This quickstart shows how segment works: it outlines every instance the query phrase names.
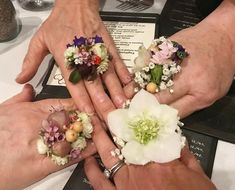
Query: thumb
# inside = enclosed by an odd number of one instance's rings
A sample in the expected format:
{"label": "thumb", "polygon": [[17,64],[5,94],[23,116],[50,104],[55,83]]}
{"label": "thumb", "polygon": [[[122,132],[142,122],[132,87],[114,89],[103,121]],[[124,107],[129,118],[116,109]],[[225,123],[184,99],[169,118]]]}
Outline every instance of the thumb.
{"label": "thumb", "polygon": [[23,62],[22,69],[21,73],[17,76],[16,81],[18,83],[22,84],[31,80],[36,73],[41,63],[44,58],[48,53],[48,49],[44,41],[44,39],[41,30],[38,30],[38,31],[33,37],[30,42],[27,54],[26,55]]}
{"label": "thumb", "polygon": [[26,84],[23,88],[23,90],[18,94],[10,98],[2,103],[1,105],[6,105],[22,102],[28,102],[33,100],[34,96],[34,92],[33,88],[30,84]]}
{"label": "thumb", "polygon": [[189,146],[185,146],[182,150],[181,153],[181,157],[180,159],[184,165],[190,169],[194,170],[196,172],[204,174],[204,172],[199,163],[194,156],[190,151],[188,147]]}

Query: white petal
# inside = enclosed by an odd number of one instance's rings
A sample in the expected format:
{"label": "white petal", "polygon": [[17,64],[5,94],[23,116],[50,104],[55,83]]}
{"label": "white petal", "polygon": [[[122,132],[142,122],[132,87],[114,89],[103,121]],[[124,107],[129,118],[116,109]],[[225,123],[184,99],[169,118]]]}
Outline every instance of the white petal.
{"label": "white petal", "polygon": [[144,150],[144,153],[148,159],[159,163],[163,163],[172,161],[176,159],[180,158],[181,146],[181,137],[179,134],[175,133],[176,134],[171,134],[170,136],[157,139],[156,141],[147,145]]}
{"label": "white petal", "polygon": [[122,151],[122,154],[127,161],[128,163],[132,164],[143,165],[149,162],[150,161],[145,155],[143,151],[144,151],[144,149],[145,145],[143,145],[135,141],[130,141],[125,145],[121,151]]}
{"label": "white petal", "polygon": [[161,127],[159,133],[170,132],[172,133],[173,132],[176,130],[178,121],[178,111],[175,109],[167,105],[160,105],[154,108],[153,108],[151,113],[160,123],[163,127]]}
{"label": "white petal", "polygon": [[49,149],[47,145],[46,145],[41,137],[37,140],[37,149],[39,154],[46,154]]}
{"label": "white petal", "polygon": [[133,135],[134,135],[132,129],[129,128],[128,124],[129,120],[128,115],[128,110],[126,109],[118,109],[109,113],[107,117],[108,121],[108,125],[111,132],[116,136],[124,140],[124,141],[128,141],[128,140],[132,139]]}
{"label": "white petal", "polygon": [[139,113],[148,112],[150,112],[152,108],[154,108],[158,106],[159,104],[155,96],[152,94],[142,89],[132,98],[129,109],[129,111],[131,115],[135,115]]}

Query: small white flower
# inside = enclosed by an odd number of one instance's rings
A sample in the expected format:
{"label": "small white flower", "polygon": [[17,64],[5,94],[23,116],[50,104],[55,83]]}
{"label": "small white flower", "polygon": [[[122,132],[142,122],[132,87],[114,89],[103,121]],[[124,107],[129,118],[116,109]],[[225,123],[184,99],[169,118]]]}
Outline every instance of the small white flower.
{"label": "small white flower", "polygon": [[155,64],[151,62],[150,62],[148,66],[149,66],[150,69],[153,69],[155,66]]}
{"label": "small white flower", "polygon": [[139,72],[135,72],[135,77],[138,77],[136,78],[141,77],[141,72],[137,71]]}
{"label": "small white flower", "polygon": [[166,69],[163,69],[163,74],[165,75],[169,75],[170,74],[170,70],[168,68],[164,68]]}
{"label": "small white flower", "polygon": [[117,157],[121,160],[125,159],[124,158],[124,156],[122,154]]}
{"label": "small white flower", "polygon": [[160,84],[159,88],[161,89],[159,90],[164,90],[168,87],[166,87],[166,83],[162,81]]}
{"label": "small white flower", "polygon": [[177,115],[178,111],[166,105],[162,105],[158,103],[154,95],[142,89],[142,90],[137,93],[131,101],[129,109],[118,109],[109,113],[108,116],[108,124],[111,131],[117,138],[120,138],[126,142],[124,146],[121,150],[121,155],[124,156],[125,162],[133,164],[138,164],[143,165],[149,162],[154,161],[160,163],[168,162],[173,160],[179,158],[182,146],[182,140],[183,142],[181,131],[177,124],[179,120]]}
{"label": "small white flower", "polygon": [[178,66],[176,67],[179,73],[181,70],[181,66],[180,65],[176,65]]}
{"label": "small white flower", "polygon": [[168,76],[162,75],[161,79],[164,81],[168,80]]}
{"label": "small white flower", "polygon": [[74,62],[76,65],[81,64],[82,64],[82,60],[78,58],[77,57],[74,61]]}
{"label": "small white flower", "polygon": [[168,69],[169,67],[169,65],[168,64],[164,64],[162,65],[163,69]]}
{"label": "small white flower", "polygon": [[149,72],[150,68],[147,66],[142,69],[143,70],[146,72]]}
{"label": "small white flower", "polygon": [[174,84],[173,80],[169,80],[166,84],[167,87],[170,87],[174,85]]}
{"label": "small white flower", "polygon": [[74,149],[78,149],[79,148],[81,150],[85,149],[85,148],[87,145],[85,137],[79,136],[81,137],[78,137],[76,141],[71,144],[72,148]]}
{"label": "small white flower", "polygon": [[173,75],[174,74],[178,73],[178,68],[177,70],[176,66],[172,66],[171,68],[170,66],[170,71]]}
{"label": "small white flower", "polygon": [[121,153],[120,149],[116,148],[115,150],[115,154],[118,155],[122,154]]}
{"label": "small white flower", "polygon": [[171,61],[169,65],[172,67],[175,67],[176,66],[176,62],[172,61]]}
{"label": "small white flower", "polygon": [[117,156],[116,155],[115,151],[113,150],[110,152],[113,157]]}

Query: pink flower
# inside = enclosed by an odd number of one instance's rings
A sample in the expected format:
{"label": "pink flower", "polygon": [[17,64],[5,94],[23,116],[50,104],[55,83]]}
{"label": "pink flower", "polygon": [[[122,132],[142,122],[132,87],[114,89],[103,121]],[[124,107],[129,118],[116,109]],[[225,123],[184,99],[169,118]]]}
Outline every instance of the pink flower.
{"label": "pink flower", "polygon": [[63,141],[65,138],[64,134],[63,134],[59,131],[59,127],[56,125],[52,123],[47,123],[50,125],[45,127],[44,128],[44,137],[45,141],[48,145],[49,146],[53,145],[55,142],[59,141]]}
{"label": "pink flower", "polygon": [[163,42],[157,47],[161,50],[157,51],[154,51],[154,54],[152,56],[151,61],[156,64],[164,64],[168,58],[169,59],[178,49],[179,48],[174,47],[171,41],[166,40],[166,41]]}
{"label": "pink flower", "polygon": [[168,58],[168,56],[164,55],[166,54],[161,51],[157,51],[159,52],[155,52],[155,54],[153,54],[151,59],[149,60],[152,62],[156,64],[160,64],[161,65],[165,63],[165,62]]}
{"label": "pink flower", "polygon": [[173,53],[174,53],[179,49],[175,47],[174,47],[172,42],[168,40],[165,41],[158,46],[161,50],[161,52],[169,58],[171,57]]}

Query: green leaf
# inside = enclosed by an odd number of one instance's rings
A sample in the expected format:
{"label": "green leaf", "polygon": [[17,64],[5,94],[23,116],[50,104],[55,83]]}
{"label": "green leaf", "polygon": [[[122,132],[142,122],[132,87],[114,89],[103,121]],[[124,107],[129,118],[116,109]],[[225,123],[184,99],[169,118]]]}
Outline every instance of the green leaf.
{"label": "green leaf", "polygon": [[158,85],[160,84],[162,75],[163,73],[163,69],[161,65],[154,65],[156,66],[152,69],[151,69],[150,73],[151,71],[151,81]]}
{"label": "green leaf", "polygon": [[70,73],[69,80],[69,81],[73,83],[74,84],[78,83],[81,78],[80,72],[76,69],[75,69]]}

